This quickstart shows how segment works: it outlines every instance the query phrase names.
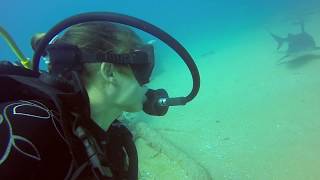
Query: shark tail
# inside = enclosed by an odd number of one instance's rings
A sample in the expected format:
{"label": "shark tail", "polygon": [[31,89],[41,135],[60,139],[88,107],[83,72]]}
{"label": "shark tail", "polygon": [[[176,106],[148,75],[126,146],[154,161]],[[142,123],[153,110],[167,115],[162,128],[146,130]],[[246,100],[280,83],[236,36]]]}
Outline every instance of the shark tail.
{"label": "shark tail", "polygon": [[286,38],[283,38],[272,33],[270,33],[271,35],[278,44],[277,50],[278,49],[279,50],[282,46],[283,44],[286,40]]}

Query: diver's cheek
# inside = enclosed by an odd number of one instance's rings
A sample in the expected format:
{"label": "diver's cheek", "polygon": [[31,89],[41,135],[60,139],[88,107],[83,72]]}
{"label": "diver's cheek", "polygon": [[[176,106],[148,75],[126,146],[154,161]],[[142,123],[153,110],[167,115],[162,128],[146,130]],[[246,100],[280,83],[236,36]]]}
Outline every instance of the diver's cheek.
{"label": "diver's cheek", "polygon": [[141,99],[140,99],[142,103],[142,104],[146,102],[147,99],[146,94],[148,89],[144,87],[143,86],[140,90],[140,95]]}
{"label": "diver's cheek", "polygon": [[142,104],[144,104],[147,100],[147,96],[145,95],[143,95],[142,100]]}
{"label": "diver's cheek", "polygon": [[136,89],[134,90],[136,91],[132,91],[131,97],[131,101],[133,109],[136,109],[133,111],[137,112],[142,110],[143,106],[143,104],[146,98],[142,90],[140,89],[142,88],[138,88]]}
{"label": "diver's cheek", "polygon": [[147,98],[146,94],[148,90],[149,89],[145,86],[144,86],[141,88],[142,100],[143,103],[146,102]]}

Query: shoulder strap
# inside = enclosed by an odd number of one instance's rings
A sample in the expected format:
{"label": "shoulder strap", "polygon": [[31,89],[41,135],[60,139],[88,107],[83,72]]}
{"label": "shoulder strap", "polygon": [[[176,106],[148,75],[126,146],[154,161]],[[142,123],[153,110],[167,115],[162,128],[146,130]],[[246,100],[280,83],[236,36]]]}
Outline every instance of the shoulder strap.
{"label": "shoulder strap", "polygon": [[[39,79],[39,74],[33,71],[20,66],[16,66],[11,63],[7,61],[2,61],[0,64],[0,82],[2,85],[0,88],[0,102],[6,102],[15,100],[28,99],[42,99],[53,104],[57,110],[60,114],[60,118],[63,119],[67,116],[63,109],[64,109],[64,105],[58,95],[63,94],[63,93],[56,89],[51,87],[47,84],[43,82]],[[73,157],[74,160],[76,160],[74,154],[72,146],[72,142],[71,138],[72,137],[72,132],[66,129],[71,126],[65,120],[60,121],[61,124],[69,146],[70,153]]]}
{"label": "shoulder strap", "polygon": [[[80,167],[80,165],[77,159],[78,156],[75,150],[77,146],[72,142],[75,142],[73,138],[75,137],[72,130],[72,123],[68,120],[65,119],[70,119],[70,110],[79,111],[87,111],[84,116],[90,119],[90,111],[85,109],[75,109],[68,104],[61,102],[77,102],[84,98],[78,98],[83,95],[81,89],[76,93],[66,93],[50,86],[42,81],[40,75],[28,69],[21,67],[12,65],[11,63],[0,63],[0,83],[4,85],[0,87],[0,102],[3,102],[13,100],[18,100],[27,98],[34,99],[43,99],[52,103],[57,109],[60,114],[60,118],[62,119],[61,124],[69,146],[70,152],[76,162],[76,166]],[[138,166],[137,159],[137,152],[133,142],[131,133],[126,128],[120,127],[116,128],[112,126],[111,130],[108,133],[113,140],[115,142],[125,149],[128,155],[129,161],[129,167],[126,173],[129,179],[137,179]],[[108,149],[106,155],[110,157],[114,156],[112,149]],[[80,123],[87,127],[88,124],[84,120]],[[83,101],[76,104],[86,104]],[[88,127],[91,131],[94,129],[89,126]],[[78,114],[75,118],[79,118]],[[115,162],[118,160],[112,160]],[[67,108],[68,112],[65,111]]]}
{"label": "shoulder strap", "polygon": [[1,62],[0,60],[0,75],[18,75],[32,77],[38,77],[39,75],[39,73],[36,73],[36,72],[29,69],[25,68],[21,66],[17,66],[12,63],[13,62],[7,61],[2,60]]}

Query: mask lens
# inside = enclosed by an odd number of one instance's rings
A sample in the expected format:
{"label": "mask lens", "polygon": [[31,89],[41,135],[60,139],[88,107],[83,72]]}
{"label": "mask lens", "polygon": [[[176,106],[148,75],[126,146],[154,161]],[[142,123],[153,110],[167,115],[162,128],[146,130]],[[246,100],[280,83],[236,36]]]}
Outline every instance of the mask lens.
{"label": "mask lens", "polygon": [[153,46],[148,44],[139,49],[140,50],[147,54],[147,56],[143,56],[147,58],[148,59],[144,60],[142,61],[147,63],[139,64],[130,64],[131,67],[136,78],[140,85],[143,85],[149,82],[150,81],[150,77],[154,68],[154,51]]}

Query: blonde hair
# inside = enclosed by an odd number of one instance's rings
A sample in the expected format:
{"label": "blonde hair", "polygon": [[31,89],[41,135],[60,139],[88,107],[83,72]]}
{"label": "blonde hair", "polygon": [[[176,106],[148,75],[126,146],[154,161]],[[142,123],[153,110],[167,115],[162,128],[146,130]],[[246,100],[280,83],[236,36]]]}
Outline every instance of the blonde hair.
{"label": "blonde hair", "polygon": [[[77,46],[84,51],[88,50],[99,51],[112,51],[116,53],[126,53],[133,49],[137,48],[143,45],[143,41],[141,39],[134,31],[127,27],[123,25],[108,22],[101,21],[97,22],[91,22],[83,23],[76,25],[72,26],[68,29],[66,31],[63,36],[56,40],[55,43],[67,43],[72,44]],[[84,84],[87,84],[90,79],[95,76],[98,71],[100,71],[101,63],[89,63],[83,65],[83,70],[80,74]],[[124,65],[114,64],[115,67],[121,72],[127,72],[128,66]]]}

